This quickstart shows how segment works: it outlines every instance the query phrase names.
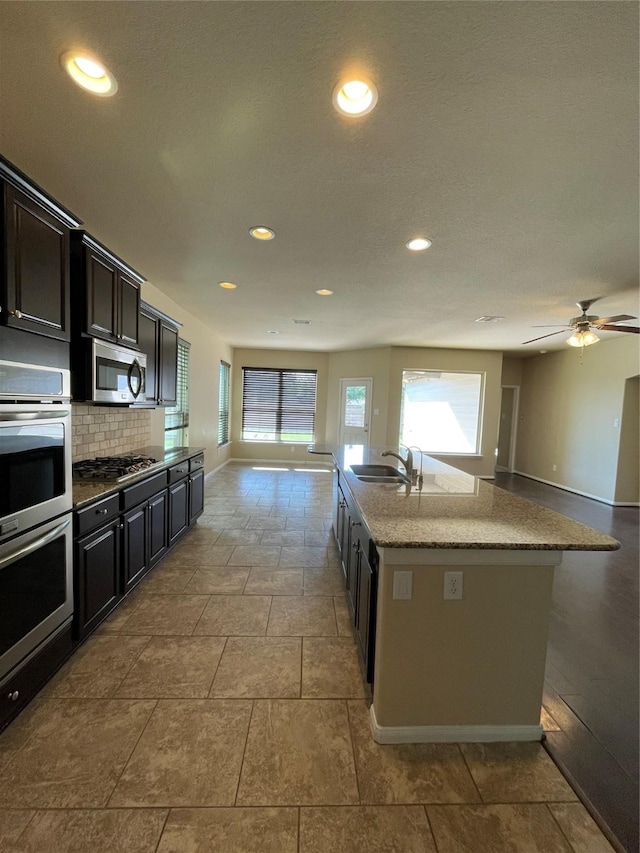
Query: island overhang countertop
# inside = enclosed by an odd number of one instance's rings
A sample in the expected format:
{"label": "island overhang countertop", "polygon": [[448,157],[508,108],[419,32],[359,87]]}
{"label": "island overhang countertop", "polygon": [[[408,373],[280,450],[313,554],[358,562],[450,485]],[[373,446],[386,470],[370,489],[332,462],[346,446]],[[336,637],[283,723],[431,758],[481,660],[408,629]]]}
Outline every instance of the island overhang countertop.
{"label": "island overhang countertop", "polygon": [[[315,445],[308,448],[311,453],[331,455],[359,508],[373,540],[378,548],[437,549],[488,549],[503,550],[600,551],[617,550],[621,544],[611,537],[553,511],[521,498],[426,454],[422,456],[422,487],[364,482],[351,471],[351,464],[383,464],[393,460],[380,457],[383,449],[358,445],[324,446]],[[420,457],[416,454],[413,465],[420,471]]]}

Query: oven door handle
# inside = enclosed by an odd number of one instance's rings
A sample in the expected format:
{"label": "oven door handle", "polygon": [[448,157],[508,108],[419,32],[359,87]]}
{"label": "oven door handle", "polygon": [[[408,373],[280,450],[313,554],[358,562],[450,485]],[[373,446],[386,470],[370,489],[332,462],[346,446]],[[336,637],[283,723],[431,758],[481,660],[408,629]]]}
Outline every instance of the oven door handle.
{"label": "oven door handle", "polygon": [[57,538],[70,524],[70,520],[68,519],[48,533],[27,545],[18,551],[0,560],[0,570],[10,565],[20,559],[30,554]]}
{"label": "oven door handle", "polygon": [[4,412],[0,413],[0,422],[11,421],[49,420],[69,417],[69,410],[53,410],[51,411],[46,411]]}

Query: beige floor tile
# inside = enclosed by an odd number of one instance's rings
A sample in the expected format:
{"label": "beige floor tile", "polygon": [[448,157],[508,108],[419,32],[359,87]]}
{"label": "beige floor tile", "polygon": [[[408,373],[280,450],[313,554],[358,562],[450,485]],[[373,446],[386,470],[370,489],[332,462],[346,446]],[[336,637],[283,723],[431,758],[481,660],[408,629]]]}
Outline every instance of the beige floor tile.
{"label": "beige floor tile", "polygon": [[171,594],[183,592],[188,583],[194,574],[195,569],[190,567],[166,566],[162,562],[146,576],[141,583],[140,590],[143,594]]}
{"label": "beige floor tile", "polygon": [[265,545],[294,546],[299,544],[300,540],[299,532],[289,532],[277,530],[271,530],[265,529],[262,533],[261,544]]}
{"label": "beige floor tile", "polygon": [[219,523],[214,527],[212,523],[214,519],[208,518],[206,524],[202,524],[200,518],[184,537],[184,544],[205,545],[214,545],[218,537],[223,531],[223,525]]}
{"label": "beige floor tile", "polygon": [[311,547],[301,546],[297,547],[283,546],[280,561],[280,566],[285,567],[289,566],[294,567],[322,567],[327,565],[327,559],[326,548],[322,547]]}
{"label": "beige floor tile", "polygon": [[334,607],[331,598],[307,596],[285,597],[274,598],[268,623],[267,636],[336,636],[337,632]]}
{"label": "beige floor tile", "polygon": [[178,546],[165,558],[164,565],[169,566],[179,566],[186,567],[191,566],[222,565],[226,565],[231,554],[234,546],[230,545],[188,544],[185,543]]}
{"label": "beige floor tile", "polygon": [[120,634],[176,635],[191,635],[209,599],[208,595],[198,595],[178,594],[174,595],[165,594],[144,596],[140,604],[120,630]]}
{"label": "beige floor tile", "polygon": [[366,690],[359,658],[358,648],[349,638],[319,637],[304,637],[303,642],[302,667],[302,698],[347,698],[352,699],[365,698]]}
{"label": "beige floor tile", "polygon": [[577,797],[540,743],[525,743],[461,744],[461,749],[484,802],[502,803],[506,802],[575,801]]}
{"label": "beige floor tile", "polygon": [[35,810],[0,809],[0,849],[5,850],[11,850],[10,844],[16,841],[35,814]]}
{"label": "beige floor tile", "polygon": [[132,590],[120,603],[114,612],[109,615],[98,627],[95,634],[118,634],[122,628],[141,603],[142,598],[140,585],[137,588]]}
{"label": "beige floor tile", "polygon": [[83,853],[155,853],[158,842],[168,813],[166,809],[140,809],[132,810],[110,809],[101,810],[83,809],[81,810],[39,811],[20,838],[18,845],[11,849],[16,853]]}
{"label": "beige floor tile", "polygon": [[280,546],[274,545],[239,545],[234,547],[233,552],[228,561],[228,565],[243,566],[259,566],[263,567],[274,566],[278,566],[281,550]]}
{"label": "beige floor tile", "polygon": [[437,853],[424,809],[420,806],[357,806],[353,807],[334,807],[300,808],[300,853],[399,853]]}
{"label": "beige floor tile", "polygon": [[297,698],[300,693],[301,649],[301,638],[229,637],[209,695],[213,697],[253,698]]}
{"label": "beige floor tile", "polygon": [[345,703],[338,701],[304,700],[255,700],[254,707],[237,798],[237,805],[337,805],[358,803],[358,792]]}
{"label": "beige floor tile", "polygon": [[304,568],[304,595],[329,596],[339,596],[343,594],[345,589],[345,580],[341,568],[335,567],[328,567],[324,568]]}
{"label": "beige floor tile", "polygon": [[225,638],[211,637],[152,637],[133,667],[119,687],[117,693],[118,697],[137,698],[206,698],[210,688],[225,645]]}
{"label": "beige floor tile", "polygon": [[472,803],[480,801],[477,792],[457,744],[414,744],[380,745],[372,739],[369,722],[369,710],[364,701],[349,701],[348,706],[362,803],[376,804],[445,803]]}
{"label": "beige floor tile", "polygon": [[562,835],[546,807],[542,804],[522,804],[518,805],[466,805],[428,806],[427,811],[439,853],[494,853],[571,853],[571,849]]}
{"label": "beige floor tile", "polygon": [[296,808],[226,808],[206,809],[172,809],[165,827],[157,853],[209,853],[215,851],[222,853],[297,853],[298,815]]}
{"label": "beige floor tile", "polygon": [[272,598],[268,596],[212,595],[194,631],[194,635],[235,636],[265,636]]}
{"label": "beige floor tile", "polygon": [[343,637],[347,637],[356,643],[356,637],[355,628],[352,615],[344,593],[342,595],[333,597],[338,632],[338,636]]}
{"label": "beige floor tile", "polygon": [[130,755],[156,704],[152,701],[101,699],[52,699],[30,705],[2,735],[2,748],[0,752],[0,807],[37,807],[41,808],[104,807]]}
{"label": "beige floor tile", "polygon": [[575,853],[614,853],[613,849],[585,808],[581,803],[548,804],[547,805]]}
{"label": "beige floor tile", "polygon": [[246,568],[224,566],[216,567],[198,568],[185,588],[185,592],[189,594],[241,594],[244,589],[250,570]]}
{"label": "beige floor tile", "polygon": [[228,806],[234,803],[251,710],[251,702],[239,700],[208,700],[160,700],[121,777],[109,802],[109,806]]}
{"label": "beige floor tile", "polygon": [[303,569],[281,569],[254,567],[250,571],[248,580],[244,590],[244,594],[282,595],[301,595],[303,590]]}
{"label": "beige floor tile", "polygon": [[284,531],[285,529],[286,520],[284,517],[270,516],[266,513],[261,516],[256,513],[250,516],[246,525],[248,529],[257,529],[265,531]]}
{"label": "beige floor tile", "polygon": [[333,535],[331,531],[321,530],[310,530],[306,529],[304,533],[304,545],[308,547],[325,547],[329,545],[332,539]]}
{"label": "beige floor tile", "polygon": [[295,516],[288,516],[285,529],[290,530],[322,532],[324,531],[322,519],[312,516],[305,516],[301,517]]}
{"label": "beige floor tile", "polygon": [[118,687],[148,643],[150,637],[116,636],[105,634],[90,637],[77,651],[48,684],[43,691],[45,695],[59,697],[97,698],[114,696]]}
{"label": "beige floor tile", "polygon": [[262,536],[262,531],[258,530],[249,530],[244,527],[239,529],[225,529],[220,535],[217,540],[217,545],[254,545],[259,544]]}

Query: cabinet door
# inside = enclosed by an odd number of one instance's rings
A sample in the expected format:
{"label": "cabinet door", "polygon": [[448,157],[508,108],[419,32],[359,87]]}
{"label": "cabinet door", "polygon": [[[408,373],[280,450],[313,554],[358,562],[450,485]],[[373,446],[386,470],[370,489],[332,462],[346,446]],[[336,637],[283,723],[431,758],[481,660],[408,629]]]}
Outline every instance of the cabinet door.
{"label": "cabinet door", "polygon": [[373,571],[366,554],[360,549],[359,558],[358,599],[357,620],[356,627],[365,665],[366,678],[369,683],[373,683],[373,671],[375,640],[377,574]]}
{"label": "cabinet door", "polygon": [[76,543],[76,557],[74,569],[74,592],[75,598],[74,633],[79,639],[87,635],[117,604],[120,599],[119,570],[120,564],[120,521],[116,520]]}
{"label": "cabinet door", "polygon": [[345,563],[347,586],[349,598],[354,615],[354,620],[357,620],[358,594],[358,573],[359,555],[357,530],[356,525],[359,523],[348,517],[348,522],[347,526],[348,530],[347,540],[348,546],[345,550]]}
{"label": "cabinet door", "polygon": [[204,506],[204,471],[198,471],[191,474],[189,478],[189,524],[192,525],[196,518],[202,514]]}
{"label": "cabinet door", "polygon": [[168,548],[168,493],[166,489],[150,499],[148,505],[148,542],[149,546],[148,561],[150,569],[164,556]]}
{"label": "cabinet door", "polygon": [[64,341],[70,341],[69,260],[69,229],[39,204],[8,184],[5,187],[6,275],[3,320],[6,325]]}
{"label": "cabinet door", "polygon": [[119,273],[119,296],[118,313],[119,317],[118,340],[126,346],[138,346],[139,336],[140,285],[123,273]]}
{"label": "cabinet door", "polygon": [[169,545],[171,546],[188,527],[189,519],[188,486],[188,480],[185,478],[169,488]]}
{"label": "cabinet door", "polygon": [[158,328],[158,323],[156,319],[141,309],[139,317],[139,333],[138,342],[140,350],[147,355],[145,386],[147,403],[153,403],[157,402],[158,393],[157,388]]}
{"label": "cabinet door", "polygon": [[148,569],[147,548],[147,504],[145,503],[127,512],[123,518],[123,559],[122,563],[123,573],[123,592],[127,591],[141,579]]}
{"label": "cabinet door", "polygon": [[159,324],[159,373],[158,386],[159,390],[158,402],[168,406],[175,405],[177,398],[177,367],[178,345],[178,330],[160,319]]}
{"label": "cabinet door", "polygon": [[90,335],[114,342],[117,341],[118,281],[118,272],[114,264],[102,255],[86,246],[85,255],[86,317],[86,332]]}

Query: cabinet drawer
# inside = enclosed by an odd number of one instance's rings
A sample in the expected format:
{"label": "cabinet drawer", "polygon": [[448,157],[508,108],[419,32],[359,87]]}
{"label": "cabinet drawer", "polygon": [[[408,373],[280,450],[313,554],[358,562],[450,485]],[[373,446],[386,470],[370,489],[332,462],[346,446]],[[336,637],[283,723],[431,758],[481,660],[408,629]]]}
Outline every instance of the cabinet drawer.
{"label": "cabinet drawer", "polygon": [[204,454],[200,454],[196,456],[189,459],[189,471],[192,472],[204,468]]}
{"label": "cabinet drawer", "polygon": [[184,461],[169,468],[169,485],[177,482],[189,474],[189,461],[185,459]]}
{"label": "cabinet drawer", "polygon": [[121,509],[124,511],[128,510],[141,503],[163,489],[167,483],[167,472],[163,471],[122,490]]}
{"label": "cabinet drawer", "polygon": [[76,511],[76,537],[82,536],[94,529],[110,521],[117,516],[119,509],[119,496],[117,493],[95,502],[85,508]]}

